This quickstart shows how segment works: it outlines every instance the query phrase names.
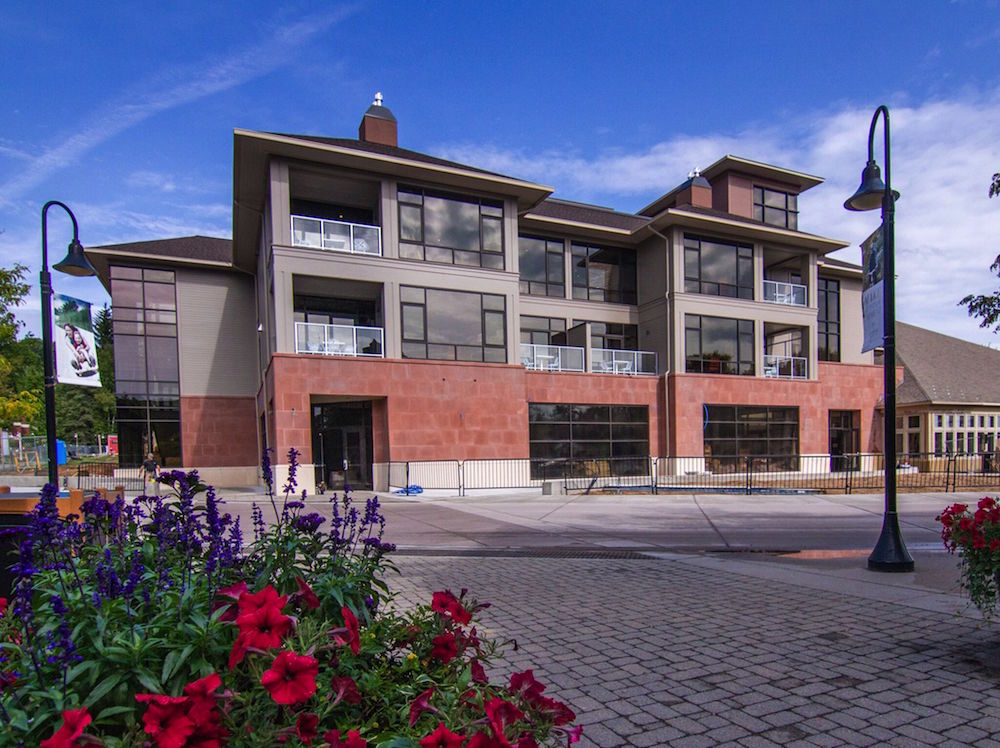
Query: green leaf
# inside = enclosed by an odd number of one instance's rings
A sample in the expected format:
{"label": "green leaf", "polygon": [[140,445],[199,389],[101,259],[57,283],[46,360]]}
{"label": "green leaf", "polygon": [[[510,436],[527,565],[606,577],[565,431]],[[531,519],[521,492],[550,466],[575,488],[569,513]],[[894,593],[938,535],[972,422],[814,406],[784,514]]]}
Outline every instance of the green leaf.
{"label": "green leaf", "polygon": [[136,677],[143,686],[149,691],[155,693],[160,693],[162,689],[161,684],[150,671],[143,669],[139,669],[135,671]]}
{"label": "green leaf", "polygon": [[117,685],[121,679],[121,674],[115,673],[106,678],[93,689],[89,693],[84,703],[85,706],[89,707],[95,704],[102,697]]}
{"label": "green leaf", "polygon": [[166,682],[172,674],[176,666],[176,662],[181,654],[179,650],[171,650],[164,659],[162,667],[160,679],[162,682]]}
{"label": "green leaf", "polygon": [[93,720],[98,723],[115,716],[122,714],[131,713],[135,712],[135,706],[113,706],[102,710]]}
{"label": "green leaf", "polygon": [[387,741],[380,742],[376,746],[376,748],[419,748],[418,744],[413,739],[405,737],[394,737]]}

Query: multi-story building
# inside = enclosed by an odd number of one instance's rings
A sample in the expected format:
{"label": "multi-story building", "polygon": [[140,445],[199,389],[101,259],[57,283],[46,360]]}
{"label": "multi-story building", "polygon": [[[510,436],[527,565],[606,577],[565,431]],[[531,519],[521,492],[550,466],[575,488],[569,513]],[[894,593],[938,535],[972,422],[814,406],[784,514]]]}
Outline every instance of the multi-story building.
{"label": "multi-story building", "polygon": [[768,455],[771,469],[794,470],[800,455],[839,454],[874,448],[871,424],[881,392],[881,370],[861,350],[861,268],[825,257],[846,244],[799,230],[798,194],[822,182],[814,176],[727,155],[634,214],[552,198],[551,187],[399,148],[394,116],[377,100],[364,115],[357,139],[235,131],[233,243],[200,237],[104,247],[87,251],[113,297],[122,458],[135,460],[152,445],[165,463],[199,467],[218,482],[249,478],[265,443],[281,455],[299,449],[307,489],[315,479],[384,488],[390,461],[520,460],[522,484],[546,461],[677,456],[688,470],[727,471],[746,455]]}

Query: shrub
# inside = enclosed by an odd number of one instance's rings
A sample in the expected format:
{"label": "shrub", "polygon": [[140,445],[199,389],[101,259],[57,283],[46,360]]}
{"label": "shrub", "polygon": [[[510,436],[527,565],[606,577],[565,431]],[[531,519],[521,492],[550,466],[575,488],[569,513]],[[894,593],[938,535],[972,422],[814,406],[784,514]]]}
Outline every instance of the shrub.
{"label": "shrub", "polygon": [[395,611],[383,576],[394,569],[387,556],[395,547],[382,541],[385,521],[376,497],[357,509],[348,493],[330,498],[330,519],[311,512],[294,496],[297,453],[292,449],[289,481],[279,504],[271,490],[269,464],[263,465],[276,521],[268,526],[259,507],[253,506],[254,540],[244,544],[238,521],[195,473],[171,472],[159,479],[173,490],[170,499],[142,496],[132,501],[91,499],[83,506],[83,518],[59,519],[54,485],[44,487],[15,571],[20,576],[11,602],[0,601],[0,716],[8,727],[0,733],[0,745],[39,745],[48,748],[101,743],[107,746],[153,745],[162,748],[325,744],[338,748],[489,748],[496,745],[523,748],[578,740],[572,710],[543,694],[544,686],[528,671],[513,674],[507,684],[491,683],[485,672],[503,659],[501,645],[482,636],[475,623],[485,608],[462,592],[436,591],[429,604],[405,612]]}
{"label": "shrub", "polygon": [[950,553],[959,552],[961,584],[968,594],[971,602],[980,609],[986,618],[990,618],[996,613],[998,593],[998,574],[1000,570],[1000,505],[992,497],[983,497],[973,512],[966,504],[957,503],[945,509],[937,519],[942,523],[942,540]]}

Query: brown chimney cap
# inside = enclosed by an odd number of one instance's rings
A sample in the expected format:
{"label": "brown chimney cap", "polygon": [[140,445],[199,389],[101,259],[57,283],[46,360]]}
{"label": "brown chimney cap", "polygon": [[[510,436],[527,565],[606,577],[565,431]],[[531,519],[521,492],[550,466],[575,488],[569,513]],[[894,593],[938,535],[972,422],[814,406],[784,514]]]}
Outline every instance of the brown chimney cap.
{"label": "brown chimney cap", "polygon": [[372,103],[365,113],[364,117],[372,117],[392,122],[397,122],[396,118],[388,108],[382,105],[383,98],[381,92],[377,92]]}

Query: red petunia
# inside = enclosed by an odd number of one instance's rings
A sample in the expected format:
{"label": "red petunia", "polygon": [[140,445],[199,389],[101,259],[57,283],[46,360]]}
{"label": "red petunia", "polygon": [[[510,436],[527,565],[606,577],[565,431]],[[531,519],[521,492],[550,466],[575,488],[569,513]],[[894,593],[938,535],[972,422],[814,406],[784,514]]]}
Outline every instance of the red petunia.
{"label": "red petunia", "polygon": [[484,708],[489,722],[495,734],[498,738],[505,737],[505,731],[507,727],[519,720],[524,719],[524,714],[513,704],[499,698],[495,698],[486,703]]}
{"label": "red petunia", "polygon": [[9,603],[8,599],[0,596],[0,618],[4,615]]}
{"label": "red petunia", "polygon": [[196,724],[187,714],[190,698],[186,696],[175,697],[153,694],[136,694],[136,702],[149,704],[143,716],[144,731],[150,735],[158,748],[182,748],[195,730]]}
{"label": "red petunia", "polygon": [[527,699],[541,694],[545,689],[545,685],[535,679],[532,668],[522,672],[512,674],[510,678],[510,683],[508,691],[513,695],[519,695]]}
{"label": "red petunia", "polygon": [[206,677],[187,684],[184,688],[184,693],[190,700],[187,715],[198,727],[211,721],[216,705],[214,692],[221,686],[221,678],[216,672]]}
{"label": "red petunia", "polygon": [[349,730],[345,739],[341,740],[339,730],[330,730],[324,734],[324,740],[329,744],[329,748],[367,748],[367,741],[360,737],[360,732],[356,730]]}
{"label": "red petunia", "polygon": [[489,683],[489,679],[482,665],[478,659],[472,659],[470,662],[471,680],[476,683],[484,684]]}
{"label": "red petunia", "polygon": [[318,661],[308,655],[301,655],[288,651],[282,651],[275,659],[270,669],[263,673],[261,683],[269,692],[276,703],[287,705],[301,703],[310,698],[316,691],[316,678],[318,674]]}
{"label": "red petunia", "polygon": [[358,619],[350,608],[344,606],[341,611],[344,618],[344,627],[341,629],[336,629],[330,632],[330,634],[336,644],[348,646],[356,656],[360,650],[360,631]]}
{"label": "red petunia", "polygon": [[471,614],[449,590],[433,592],[432,598],[431,609],[436,612],[449,616],[457,623],[461,625],[467,625],[471,620]]}
{"label": "red petunia", "polygon": [[361,701],[361,696],[356,683],[350,676],[334,676],[332,680],[332,688],[335,694],[334,706],[341,701],[345,701],[350,704],[359,704]]}
{"label": "red petunia", "polygon": [[443,722],[440,722],[438,727],[430,734],[419,741],[420,748],[462,748],[462,745],[465,740],[465,736],[458,734],[452,732],[446,728]]}
{"label": "red petunia", "polygon": [[287,596],[279,596],[276,590],[270,585],[268,585],[260,591],[256,593],[252,593],[246,592],[240,595],[238,599],[240,615],[249,614],[262,607],[275,607],[280,611],[287,602]]}
{"label": "red petunia", "polygon": [[531,734],[525,733],[520,737],[515,745],[515,748],[539,748],[538,743]]}
{"label": "red petunia", "polygon": [[439,659],[446,664],[456,657],[458,653],[455,634],[447,632],[432,639],[433,648],[431,654],[432,657]]}
{"label": "red petunia", "polygon": [[411,703],[409,721],[411,727],[415,725],[421,714],[425,711],[437,712],[438,710],[433,707],[431,707],[429,703],[435,689],[432,687],[423,692]]}
{"label": "red petunia", "polygon": [[308,745],[317,737],[317,730],[319,719],[317,715],[310,713],[303,713],[298,716],[296,723],[296,733],[302,742]]}
{"label": "red petunia", "polygon": [[466,745],[466,748],[510,748],[510,743],[505,740],[501,741],[489,733],[480,732],[475,734]]}
{"label": "red petunia", "polygon": [[[40,743],[41,748],[70,748],[78,744],[77,740],[83,733],[86,727],[92,722],[92,718],[87,712],[86,706],[76,710],[66,710],[62,711],[63,723],[53,735]],[[0,598],[3,602],[3,607],[6,607],[7,600]]]}
{"label": "red petunia", "polygon": [[557,726],[561,726],[573,722],[576,718],[575,713],[565,704],[556,700],[542,696],[537,695],[529,699],[529,703],[536,709],[541,712]]}
{"label": "red petunia", "polygon": [[229,587],[223,588],[217,591],[217,596],[228,598],[234,602],[228,602],[221,600],[217,600],[213,606],[213,612],[221,608],[227,608],[220,616],[218,620],[225,622],[231,622],[235,621],[239,613],[238,602],[240,598],[248,589],[246,583],[242,581]]}
{"label": "red petunia", "polygon": [[293,623],[292,618],[283,614],[277,606],[267,605],[248,613],[241,613],[236,622],[240,630],[240,635],[245,636],[247,646],[266,650],[279,647],[286,634],[291,630]]}
{"label": "red petunia", "polygon": [[295,578],[299,589],[296,595],[303,602],[308,609],[317,609],[321,604],[319,599],[301,576]]}

